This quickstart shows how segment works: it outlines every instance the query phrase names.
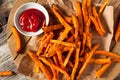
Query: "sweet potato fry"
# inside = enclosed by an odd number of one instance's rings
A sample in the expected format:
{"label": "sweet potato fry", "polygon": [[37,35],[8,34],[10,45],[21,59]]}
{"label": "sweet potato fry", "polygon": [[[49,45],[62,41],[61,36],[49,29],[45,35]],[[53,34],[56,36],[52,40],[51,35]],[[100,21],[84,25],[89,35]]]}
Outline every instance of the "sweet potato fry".
{"label": "sweet potato fry", "polygon": [[72,70],[71,76],[71,80],[75,80],[75,74],[79,65],[79,56],[81,43],[80,42],[76,43],[78,44],[78,47],[76,49],[75,58],[75,62],[74,66]]}
{"label": "sweet potato fry", "polygon": [[82,56],[85,50],[86,38],[86,33],[83,33],[82,42],[81,49],[80,56]]}
{"label": "sweet potato fry", "polygon": [[112,59],[112,62],[120,62],[120,59]]}
{"label": "sweet potato fry", "polygon": [[46,26],[43,27],[43,29],[45,33],[55,30],[62,29],[63,27],[63,25],[59,24],[56,25]]}
{"label": "sweet potato fry", "polygon": [[95,26],[96,31],[97,31],[100,36],[103,36],[104,34],[101,30],[97,21],[96,18],[95,18],[92,16],[90,16],[91,21],[92,21]]}
{"label": "sweet potato fry", "polygon": [[2,71],[4,72],[0,72],[0,76],[9,76],[13,75],[13,71]]}
{"label": "sweet potato fry", "polygon": [[[111,62],[111,59],[107,58],[103,59],[92,58],[90,61],[90,63],[101,64],[106,64]],[[86,59],[84,58],[79,58],[80,63],[81,62],[85,62]]]}
{"label": "sweet potato fry", "polygon": [[90,61],[91,63],[102,64],[110,63],[111,61],[111,59],[107,58],[105,59],[93,59]]}
{"label": "sweet potato fry", "polygon": [[113,52],[110,52],[102,50],[99,50],[95,51],[95,54],[103,55],[115,58],[120,59],[120,55]]}
{"label": "sweet potato fry", "polygon": [[96,44],[96,46],[95,44],[89,53],[89,55],[85,62],[84,61],[83,65],[79,71],[79,72],[76,78],[78,80],[81,76],[83,72],[86,68],[90,61],[93,55],[96,50],[97,48],[98,50],[99,44]]}
{"label": "sweet potato fry", "polygon": [[81,6],[80,2],[77,0],[75,5],[76,7],[76,12],[78,16],[80,22],[79,26],[80,24],[79,31],[81,35],[83,32],[83,19]]}
{"label": "sweet potato fry", "polygon": [[46,38],[48,35],[49,34],[45,33],[42,38],[39,39],[40,42],[43,42]]}
{"label": "sweet potato fry", "polygon": [[38,73],[40,72],[40,69],[36,62],[35,61],[34,70],[37,74]]}
{"label": "sweet potato fry", "polygon": [[20,52],[22,47],[22,45],[19,32],[17,31],[15,27],[11,26],[11,29],[13,33],[15,40],[16,40],[17,52]]}
{"label": "sweet potato fry", "polygon": [[87,8],[87,0],[83,0],[82,7],[83,16],[84,22],[84,33],[86,29],[86,25],[89,18]]}
{"label": "sweet potato fry", "polygon": [[[53,76],[53,80],[58,80],[59,76],[59,72],[56,70],[51,66],[52,68]],[[53,64],[53,60],[49,58],[48,61]],[[50,65],[49,64],[49,66],[50,66]]]}
{"label": "sweet potato fry", "polygon": [[87,0],[83,0],[82,3],[82,7],[85,6],[87,6]]}
{"label": "sweet potato fry", "polygon": [[54,63],[58,66],[59,66],[59,61],[57,55],[54,55],[53,58]]}
{"label": "sweet potato fry", "polygon": [[66,28],[65,29],[60,35],[58,38],[58,40],[62,40],[61,41],[65,39],[70,31],[72,29],[68,27]]}
{"label": "sweet potato fry", "polygon": [[48,44],[50,40],[51,39],[52,39],[54,35],[53,36],[53,32],[50,32],[47,38],[41,43],[39,48],[36,53],[38,57],[39,55],[40,57],[41,52],[42,54],[42,49],[44,48],[45,44]]}
{"label": "sweet potato fry", "polygon": [[92,14],[92,10],[91,6],[92,0],[87,0],[87,4],[88,14],[90,17]]}
{"label": "sweet potato fry", "polygon": [[43,54],[44,55],[45,55],[49,52],[48,51],[52,45],[53,44],[49,43],[46,48]]}
{"label": "sweet potato fry", "polygon": [[54,44],[50,46],[53,46],[51,47],[50,47],[47,54],[46,53],[46,57],[51,57],[55,55],[57,53],[55,51],[57,47],[58,49],[59,45],[60,44]]}
{"label": "sweet potato fry", "polygon": [[51,68],[53,76],[53,79],[57,79],[56,73],[57,74],[55,69],[53,68],[49,62],[50,61],[51,63],[51,60],[49,60],[44,57],[39,57],[40,60]]}
{"label": "sweet potato fry", "polygon": [[85,33],[89,33],[90,29],[91,21],[89,18],[86,24]]}
{"label": "sweet potato fry", "polygon": [[51,74],[41,61],[39,60],[38,59],[37,55],[28,50],[27,52],[30,57],[31,57],[34,62],[36,62],[36,63],[40,68],[46,77],[50,80],[52,80],[52,75]]}
{"label": "sweet potato fry", "polygon": [[70,50],[72,48],[70,47],[64,47],[63,51],[61,52],[65,52]]}
{"label": "sweet potato fry", "polygon": [[52,43],[59,44],[65,46],[72,47],[76,47],[76,45],[72,43],[65,42],[58,40],[53,40],[49,41]]}
{"label": "sweet potato fry", "polygon": [[96,7],[94,5],[93,10],[93,14],[95,18],[96,18],[100,28],[103,33],[105,33],[106,32],[102,23],[99,17],[99,15],[96,10]]}
{"label": "sweet potato fry", "polygon": [[74,48],[71,48],[68,53],[67,56],[64,61],[64,67],[66,67],[67,63],[68,63],[71,56],[74,50]]}
{"label": "sweet potato fry", "polygon": [[72,36],[68,38],[66,42],[73,42],[74,38],[73,37],[75,36]]}
{"label": "sweet potato fry", "polygon": [[61,67],[64,68],[63,61],[62,53],[60,49],[58,48],[57,47],[56,51],[58,58],[59,62]]}
{"label": "sweet potato fry", "polygon": [[72,24],[72,20],[71,17],[66,16],[64,15],[63,14],[60,10],[57,5],[53,4],[52,7],[57,10],[60,14],[62,16],[64,16],[63,17],[67,23]]}
{"label": "sweet potato fry", "polygon": [[102,13],[104,9],[107,5],[109,1],[110,0],[106,0],[102,5],[99,10],[99,14],[101,14]]}
{"label": "sweet potato fry", "polygon": [[71,17],[64,16],[64,18],[66,21],[68,23],[72,25],[73,24],[72,21]]}
{"label": "sweet potato fry", "polygon": [[111,64],[113,62],[105,64],[96,72],[96,77],[98,77],[98,79],[101,75],[102,77],[102,75],[108,68]]}
{"label": "sweet potato fry", "polygon": [[68,65],[73,68],[74,66],[72,62],[70,61],[68,61]]}
{"label": "sweet potato fry", "polygon": [[115,33],[115,37],[114,37],[116,42],[117,42],[120,36],[120,20],[119,20],[117,28]]}
{"label": "sweet potato fry", "polygon": [[72,28],[65,20],[60,14],[54,7],[53,5],[52,8],[51,8],[53,12],[56,16],[60,22],[60,23],[64,25],[64,27],[69,27],[71,29]]}
{"label": "sweet potato fry", "polygon": [[92,35],[91,37],[92,33],[87,33],[86,40],[86,46],[90,49],[91,49],[92,43],[91,44],[92,40]]}
{"label": "sweet potato fry", "polygon": [[80,25],[79,27],[79,22],[77,18],[73,13],[72,15],[72,19],[74,26],[75,32],[74,37],[75,35],[75,39],[79,38],[78,37],[78,32]]}
{"label": "sweet potato fry", "polygon": [[69,75],[65,70],[58,66],[50,62],[49,62],[54,69],[60,72],[65,75],[66,79],[69,80],[70,80],[70,76]]}

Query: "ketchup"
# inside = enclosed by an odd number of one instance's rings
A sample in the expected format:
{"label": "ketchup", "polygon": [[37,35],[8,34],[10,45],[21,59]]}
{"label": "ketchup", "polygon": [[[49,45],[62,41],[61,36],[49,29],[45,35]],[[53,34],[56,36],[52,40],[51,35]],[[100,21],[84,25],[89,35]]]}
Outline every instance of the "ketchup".
{"label": "ketchup", "polygon": [[27,32],[35,32],[39,30],[42,26],[44,22],[45,18],[45,15],[40,11],[36,9],[30,8],[32,9],[28,9],[21,13],[23,14],[20,15],[19,22],[19,23],[22,28],[22,30],[26,31]]}

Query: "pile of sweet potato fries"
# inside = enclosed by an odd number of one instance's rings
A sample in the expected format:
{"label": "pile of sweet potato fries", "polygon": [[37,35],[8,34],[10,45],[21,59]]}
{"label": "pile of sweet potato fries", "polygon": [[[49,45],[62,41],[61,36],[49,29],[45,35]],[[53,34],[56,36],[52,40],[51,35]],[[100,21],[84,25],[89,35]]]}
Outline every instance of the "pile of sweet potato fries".
{"label": "pile of sweet potato fries", "polygon": [[[37,51],[35,52],[33,52],[30,50],[27,51],[28,55],[31,57],[34,62],[35,66],[35,71],[39,73],[39,70],[41,70],[48,79],[49,80],[58,80],[59,74],[60,73],[62,73],[66,78],[66,80],[78,80],[81,76],[85,70],[88,65],[92,63],[102,65],[102,66],[96,73],[96,77],[100,77],[106,70],[110,65],[111,63],[116,62],[120,62],[120,55],[119,55],[115,53],[102,50],[99,50],[100,45],[98,44],[92,44],[92,38],[93,32],[95,29],[99,36],[104,36],[106,32],[107,33],[102,22],[100,18],[100,16],[102,13],[108,2],[108,0],[106,0],[97,12],[96,7],[91,5],[91,0],[83,0],[82,4],[78,1],[77,0],[75,4],[76,10],[76,14],[71,14],[73,15],[69,16],[64,15],[58,7],[57,5],[53,4],[51,8],[52,12],[56,18],[56,19],[60,22],[54,25],[45,26],[43,27],[44,33],[44,35],[40,41],[40,45]],[[96,58],[92,56],[94,55],[98,55],[102,56],[103,55],[107,57],[101,58]],[[18,42],[19,45],[21,44],[20,43],[20,42]],[[19,52],[19,49],[20,46],[19,46],[18,49]],[[19,38],[18,36],[17,39]]]}

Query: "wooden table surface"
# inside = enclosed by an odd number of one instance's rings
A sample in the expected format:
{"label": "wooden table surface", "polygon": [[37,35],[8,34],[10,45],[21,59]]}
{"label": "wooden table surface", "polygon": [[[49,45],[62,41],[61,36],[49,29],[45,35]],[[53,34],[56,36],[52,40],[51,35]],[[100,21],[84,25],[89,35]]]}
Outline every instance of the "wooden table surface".
{"label": "wooden table surface", "polygon": [[[13,26],[13,20],[9,20],[14,16],[12,15],[10,15],[9,18],[8,25],[3,27],[5,31],[5,32],[3,32],[0,34],[0,41],[4,41],[3,42],[0,46],[0,64],[1,62],[0,66],[0,70],[2,71],[8,69],[13,70],[18,74],[10,77],[0,77],[0,80],[17,80],[15,79],[20,80],[25,80],[25,76],[22,75],[18,73],[17,72],[15,64],[14,64],[12,59],[14,59],[15,63],[16,61],[20,61],[21,60],[17,60],[20,59],[25,55],[23,54],[19,55],[15,53],[13,53],[14,55],[13,54],[11,58],[11,52],[10,50],[13,50],[11,49],[9,50],[8,44],[6,41],[6,38],[10,43],[11,38],[13,38],[13,37],[12,33],[9,29],[8,27],[8,33],[7,31],[8,36],[6,36],[6,33],[5,35],[6,29],[6,27],[11,26]],[[120,11],[120,1],[118,0],[110,0],[108,5],[114,6],[114,15],[115,21],[116,23],[117,17],[119,15]],[[23,0],[18,0],[14,5],[14,6],[18,6],[22,4],[26,2],[39,2],[43,0],[24,0],[24,1],[23,3]],[[102,3],[106,0],[92,0],[96,3]],[[16,9],[12,9],[11,13],[9,14],[14,14],[17,8],[18,7],[13,7]],[[27,37],[25,39],[27,43],[30,39],[30,37]],[[14,46],[12,43],[11,46],[12,44],[14,48]],[[20,63],[18,62],[17,62],[18,64]],[[68,0],[63,0],[66,1]],[[19,4],[20,2],[21,4]],[[113,24],[115,25],[117,24]],[[118,45],[117,43],[116,45]]]}

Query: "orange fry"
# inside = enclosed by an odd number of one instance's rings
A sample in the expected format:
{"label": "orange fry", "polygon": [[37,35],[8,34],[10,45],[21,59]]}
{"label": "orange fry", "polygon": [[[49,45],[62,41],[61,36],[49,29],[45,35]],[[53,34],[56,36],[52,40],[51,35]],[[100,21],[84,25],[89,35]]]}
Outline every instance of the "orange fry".
{"label": "orange fry", "polygon": [[15,27],[11,26],[11,29],[13,33],[14,37],[16,41],[17,48],[17,52],[20,52],[22,47],[20,36],[19,32],[17,31]]}
{"label": "orange fry", "polygon": [[86,24],[85,32],[88,33],[89,33],[91,22],[91,20],[89,18]]}
{"label": "orange fry", "polygon": [[115,58],[120,59],[120,55],[112,52],[105,51],[101,50],[97,50],[96,52],[95,50],[95,54],[98,54],[108,56]]}
{"label": "orange fry", "polygon": [[72,36],[68,38],[67,41],[68,42],[73,42],[73,38],[74,40],[73,36]]}
{"label": "orange fry", "polygon": [[[112,62],[110,61],[112,60],[108,58],[102,59],[92,58],[90,61],[90,63],[100,64],[104,64]],[[85,62],[86,59],[84,58],[79,58],[80,63],[81,62]],[[116,61],[117,61],[117,60],[116,59]]]}
{"label": "orange fry", "polygon": [[93,14],[94,16],[97,20],[100,28],[103,33],[105,33],[105,31],[104,27],[102,23],[96,10],[96,7],[94,5],[93,10]]}
{"label": "orange fry", "polygon": [[87,0],[83,0],[82,3],[82,7],[85,6],[87,6]]}
{"label": "orange fry", "polygon": [[42,49],[44,48],[45,44],[48,44],[50,40],[51,39],[52,39],[54,35],[53,36],[53,32],[50,32],[47,38],[41,43],[39,48],[36,53],[38,57],[39,55],[40,57],[41,52],[42,54]]}
{"label": "orange fry", "polygon": [[51,65],[49,62],[50,61],[51,62],[50,58],[49,60],[44,57],[39,57],[40,60],[51,68],[53,74],[53,78],[56,79],[57,76],[55,75],[57,74],[55,70]]}
{"label": "orange fry", "polygon": [[115,37],[114,37],[116,42],[117,42],[120,36],[120,20],[119,20],[117,28],[115,33]]}
{"label": "orange fry", "polygon": [[[58,80],[59,74],[60,73],[51,66],[53,68],[51,69],[53,73],[53,80]],[[51,63],[53,63],[53,62],[49,57],[48,61]],[[49,66],[50,66],[50,65],[49,64]]]}
{"label": "orange fry", "polygon": [[86,46],[90,49],[91,49],[92,43],[91,44],[92,40],[92,33],[88,33],[86,37]]}
{"label": "orange fry", "polygon": [[96,31],[97,31],[100,36],[103,36],[104,34],[101,30],[97,21],[96,18],[95,18],[92,16],[90,16],[91,21],[92,21],[95,26]]}
{"label": "orange fry", "polygon": [[69,51],[67,56],[64,61],[64,67],[66,67],[67,63],[68,63],[71,56],[74,50],[74,48],[71,48]]}
{"label": "orange fry", "polygon": [[81,68],[76,78],[78,80],[81,76],[83,72],[86,68],[90,61],[93,55],[96,50],[97,48],[98,50],[99,44],[96,44],[96,46],[95,44],[89,53],[89,55],[85,62],[84,62],[82,67]]}
{"label": "orange fry", "polygon": [[40,60],[39,61],[37,55],[33,53],[30,51],[27,52],[30,57],[31,57],[34,62],[36,62],[36,63],[40,68],[46,77],[50,80],[52,80],[52,75],[51,74],[44,65]]}
{"label": "orange fry", "polygon": [[13,71],[2,71],[4,72],[0,72],[0,76],[10,76],[14,74]]}
{"label": "orange fry", "polygon": [[109,0],[106,0],[102,5],[99,10],[99,14],[101,14],[106,6],[108,4]]}
{"label": "orange fry", "polygon": [[73,24],[72,21],[71,17],[64,16],[64,19],[68,22],[66,23]]}
{"label": "orange fry", "polygon": [[69,75],[65,70],[58,66],[50,62],[49,62],[54,69],[60,72],[65,75],[67,80],[70,80],[70,76]]}
{"label": "orange fry", "polygon": [[83,33],[82,42],[80,55],[81,57],[82,55],[83,54],[85,50],[86,38],[86,33]]}
{"label": "orange fry", "polygon": [[51,40],[50,42],[52,43],[59,44],[70,47],[76,47],[76,45],[72,43],[65,42],[58,40]]}
{"label": "orange fry", "polygon": [[62,29],[63,27],[63,25],[59,24],[56,25],[46,26],[43,27],[44,32],[49,32],[55,30]]}
{"label": "orange fry", "polygon": [[80,23],[79,31],[81,35],[83,32],[83,19],[81,6],[80,2],[77,0],[75,6],[76,4],[76,12],[78,16]]}
{"label": "orange fry", "polygon": [[90,17],[92,14],[92,10],[91,6],[92,0],[87,0],[87,3],[88,13]]}
{"label": "orange fry", "polygon": [[83,16],[84,22],[84,33],[86,29],[86,25],[89,18],[87,8],[87,0],[83,0],[82,7]]}
{"label": "orange fry", "polygon": [[62,53],[59,48],[55,50],[57,51],[56,52],[58,57],[59,62],[61,67],[64,68],[63,61]]}
{"label": "orange fry", "polygon": [[36,62],[35,63],[34,69],[36,73],[39,73],[40,71],[40,69]]}
{"label": "orange fry", "polygon": [[39,40],[40,45],[42,41],[43,42],[45,40],[48,35],[46,32],[42,37],[42,38],[39,39]]}
{"label": "orange fry", "polygon": [[65,20],[56,9],[52,6],[52,10],[53,12],[56,16],[60,22],[60,23],[64,25],[64,27],[67,27],[71,29],[72,28]]}
{"label": "orange fry", "polygon": [[74,65],[73,65],[71,61],[68,61],[68,65],[73,68]]}
{"label": "orange fry", "polygon": [[71,80],[75,80],[75,74],[79,65],[79,58],[80,46],[81,44],[82,43],[78,42],[78,47],[76,48],[75,61],[74,67],[73,67],[71,75]]}
{"label": "orange fry", "polygon": [[65,52],[70,50],[72,48],[70,47],[65,47],[62,52]]}
{"label": "orange fry", "polygon": [[78,37],[78,32],[80,25],[79,27],[79,22],[77,18],[73,13],[72,15],[72,19],[74,26],[75,32],[74,37],[75,35],[75,39],[79,38]]}
{"label": "orange fry", "polygon": [[108,68],[111,64],[113,62],[105,64],[96,72],[96,77],[98,77],[98,79],[101,75],[102,77],[102,75]]}

